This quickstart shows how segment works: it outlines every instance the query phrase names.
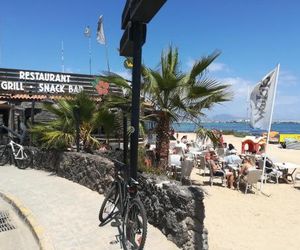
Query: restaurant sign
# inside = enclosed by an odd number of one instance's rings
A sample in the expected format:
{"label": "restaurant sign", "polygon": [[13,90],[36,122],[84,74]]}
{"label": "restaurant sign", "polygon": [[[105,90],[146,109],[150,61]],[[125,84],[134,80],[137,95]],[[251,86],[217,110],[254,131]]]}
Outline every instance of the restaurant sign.
{"label": "restaurant sign", "polygon": [[93,85],[93,83],[97,77],[92,75],[74,74],[69,74],[54,72],[45,72],[25,70],[7,69],[0,68],[0,93],[19,93],[36,94],[65,95],[76,94],[82,91],[86,92],[90,95],[94,95],[95,96],[99,95]]}

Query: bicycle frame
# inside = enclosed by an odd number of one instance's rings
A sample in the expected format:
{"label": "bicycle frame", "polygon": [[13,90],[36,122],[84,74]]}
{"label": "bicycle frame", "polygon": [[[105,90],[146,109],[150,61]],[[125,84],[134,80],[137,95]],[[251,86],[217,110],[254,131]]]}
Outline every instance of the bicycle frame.
{"label": "bicycle frame", "polygon": [[116,178],[115,185],[117,185],[119,196],[119,202],[118,200],[119,206],[119,214],[123,217],[130,199],[132,199],[136,197],[137,193],[137,186],[136,188],[137,183],[134,180],[126,181],[122,175],[120,171],[116,174]]}
{"label": "bicycle frame", "polygon": [[23,160],[25,158],[24,155],[24,147],[21,145],[17,143],[12,140],[9,140],[11,141],[7,144],[11,147],[12,151],[13,154],[15,159],[19,160]]}
{"label": "bicycle frame", "polygon": [[118,189],[119,195],[119,212],[121,216],[123,216],[126,206],[127,200],[127,196],[126,183],[123,177],[119,174],[118,173],[116,184]]}

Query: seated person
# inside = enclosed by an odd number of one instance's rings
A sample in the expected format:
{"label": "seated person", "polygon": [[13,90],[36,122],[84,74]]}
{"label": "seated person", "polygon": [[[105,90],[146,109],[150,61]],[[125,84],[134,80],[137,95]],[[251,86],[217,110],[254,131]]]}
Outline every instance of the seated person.
{"label": "seated person", "polygon": [[223,176],[224,174],[225,173],[226,180],[227,182],[227,186],[232,189],[234,189],[233,183],[234,181],[234,177],[232,172],[228,172],[224,172],[221,167],[217,164],[216,163],[217,156],[215,152],[213,152],[215,151],[210,149],[210,150],[206,155],[205,157],[207,162],[209,163],[211,167],[211,171],[212,171],[214,176]]}
{"label": "seated person", "polygon": [[242,163],[242,165],[239,172],[241,176],[246,176],[250,170],[252,170],[256,169],[256,168],[255,164],[252,163],[250,159],[246,157],[246,159],[245,157]]}
{"label": "seated person", "polygon": [[225,163],[228,164],[240,164],[242,162],[241,158],[237,155],[237,151],[234,149],[233,149],[229,151],[229,155],[225,156],[224,159]]}
{"label": "seated person", "polygon": [[215,161],[218,161],[218,156],[215,151],[214,148],[209,148],[209,151],[206,153],[205,158],[206,160],[211,159]]}
{"label": "seated person", "polygon": [[229,143],[228,145],[228,149],[229,151],[234,149],[236,148],[232,145],[234,144]]}
{"label": "seated person", "polygon": [[234,146],[232,146],[234,145],[230,143],[229,142],[228,147],[226,150],[226,155],[229,155],[231,150],[236,150]]}
{"label": "seated person", "polygon": [[110,145],[104,142],[105,143],[102,143],[99,149],[99,151],[104,152],[106,152],[112,149]]}
{"label": "seated person", "polygon": [[[280,177],[287,183],[291,182],[285,177],[287,173],[285,173],[285,172],[278,169],[277,170],[272,160],[268,157],[266,157],[265,173],[270,174],[274,175],[272,176]],[[261,160],[264,161],[264,157],[263,156]]]}
{"label": "seated person", "polygon": [[182,135],[181,142],[185,144],[187,143],[187,136],[185,134],[183,137]]}

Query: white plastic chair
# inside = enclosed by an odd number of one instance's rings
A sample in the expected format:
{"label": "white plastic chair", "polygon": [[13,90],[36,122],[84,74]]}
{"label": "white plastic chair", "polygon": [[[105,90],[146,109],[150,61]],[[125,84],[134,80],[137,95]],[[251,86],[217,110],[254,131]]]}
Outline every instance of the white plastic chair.
{"label": "white plastic chair", "polygon": [[250,170],[247,175],[243,178],[243,182],[244,181],[246,185],[245,190],[245,195],[250,187],[255,187],[253,186],[258,184],[256,183],[261,179],[262,171],[263,170],[259,170],[255,169],[256,170]]}
{"label": "white plastic chair", "polygon": [[[217,171],[219,173],[214,173],[212,168],[211,161],[209,160],[206,162],[209,170],[210,178],[210,185],[212,186],[215,178],[216,179],[221,179],[221,184],[224,185],[224,181],[226,177],[226,175],[225,171],[221,170],[221,169]],[[221,175],[218,174],[220,173]]]}
{"label": "white plastic chair", "polygon": [[201,155],[199,155],[196,161],[197,161],[197,166],[199,167],[199,171],[200,175],[202,170],[202,175],[205,176],[206,168],[207,168],[207,164],[205,158],[205,156]]}
{"label": "white plastic chair", "polygon": [[297,186],[297,183],[300,183],[300,172],[296,172],[295,174],[294,181],[294,187],[300,187],[300,186]]}
{"label": "white plastic chair", "polygon": [[[271,168],[266,166],[265,167],[265,172],[262,180],[263,180],[264,184],[265,183],[269,180],[273,178],[275,178],[277,184],[279,183],[278,178],[282,176],[282,173],[273,163]],[[264,169],[263,168],[264,159],[263,158],[258,161],[258,165],[260,169]],[[267,173],[268,172],[270,173]]]}

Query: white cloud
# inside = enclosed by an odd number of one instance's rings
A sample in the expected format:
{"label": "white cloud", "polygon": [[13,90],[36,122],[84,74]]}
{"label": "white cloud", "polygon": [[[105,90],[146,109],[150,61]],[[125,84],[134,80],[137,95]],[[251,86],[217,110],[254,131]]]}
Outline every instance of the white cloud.
{"label": "white cloud", "polygon": [[229,67],[226,64],[222,63],[214,62],[210,64],[209,68],[208,68],[210,72],[227,72],[229,71]]}
{"label": "white cloud", "polygon": [[251,81],[244,79],[240,77],[229,77],[225,78],[219,79],[222,83],[229,84],[231,85],[231,89],[234,95],[234,99],[244,99],[246,100],[249,93],[247,92],[250,91],[251,91],[253,87],[253,83]]}
{"label": "white cloud", "polygon": [[186,61],[187,70],[191,70],[196,61],[195,59],[189,58],[187,62]]}
{"label": "white cloud", "polygon": [[280,95],[280,93],[278,93],[278,95],[276,97],[276,105],[280,106],[283,105],[288,105],[292,107],[296,108],[297,105],[297,108],[300,103],[300,101],[299,97],[291,95]]}
{"label": "white cloud", "polygon": [[130,72],[129,70],[127,71],[116,72],[116,74],[117,74],[128,80],[131,80],[132,78],[131,70]]}
{"label": "white cloud", "polygon": [[[223,63],[213,62],[213,64],[212,62],[208,68],[209,71],[212,72],[228,72],[230,71],[228,66],[227,65]],[[187,62],[186,63],[187,68],[188,70],[192,69],[192,68],[196,61],[195,59],[189,58]]]}
{"label": "white cloud", "polygon": [[295,76],[295,75],[288,71],[281,71],[279,74],[279,81],[278,79],[279,84],[284,85],[295,85],[300,82],[298,77]]}

